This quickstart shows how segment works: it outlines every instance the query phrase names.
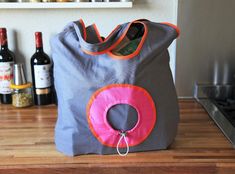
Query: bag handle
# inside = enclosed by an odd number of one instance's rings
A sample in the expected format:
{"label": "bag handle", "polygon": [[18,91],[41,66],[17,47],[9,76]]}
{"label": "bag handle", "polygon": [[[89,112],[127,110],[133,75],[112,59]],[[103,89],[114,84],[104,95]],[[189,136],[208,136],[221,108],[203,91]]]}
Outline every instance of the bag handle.
{"label": "bag handle", "polygon": [[99,54],[103,54],[107,52],[112,49],[113,42],[114,43],[116,43],[119,37],[120,31],[122,31],[124,27],[120,26],[115,29],[117,30],[114,30],[109,38],[105,41],[101,43],[89,44],[91,43],[86,42],[86,28],[83,21],[81,19],[78,21],[74,22],[74,27],[77,35],[79,39],[80,44],[83,51],[89,54],[95,55]]}
{"label": "bag handle", "polygon": [[[142,19],[140,20],[136,20],[132,22],[117,26],[105,40],[100,40],[100,43],[91,44],[87,42],[86,41],[86,28],[83,21],[81,19],[78,21],[74,22],[74,27],[76,32],[79,39],[80,44],[83,51],[88,54],[93,55],[98,55],[102,54],[107,53],[117,46],[124,38],[129,30],[130,26],[134,23],[142,22],[147,20]],[[100,37],[97,29],[95,24],[92,25],[95,30],[96,30],[98,37]]]}

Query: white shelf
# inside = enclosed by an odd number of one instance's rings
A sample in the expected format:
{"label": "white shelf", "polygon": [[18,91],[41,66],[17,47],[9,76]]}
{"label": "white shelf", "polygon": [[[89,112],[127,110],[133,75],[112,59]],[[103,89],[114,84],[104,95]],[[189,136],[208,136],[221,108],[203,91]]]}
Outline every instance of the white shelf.
{"label": "white shelf", "polygon": [[132,8],[133,4],[132,2],[64,2],[66,3],[52,2],[45,3],[41,2],[39,3],[27,2],[17,3],[12,2],[8,3],[4,3],[0,2],[0,9],[62,9],[89,8]]}

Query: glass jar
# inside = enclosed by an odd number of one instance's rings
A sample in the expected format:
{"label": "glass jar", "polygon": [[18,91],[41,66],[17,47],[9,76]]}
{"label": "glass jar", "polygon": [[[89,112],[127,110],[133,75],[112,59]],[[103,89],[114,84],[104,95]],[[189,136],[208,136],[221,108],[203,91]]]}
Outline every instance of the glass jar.
{"label": "glass jar", "polygon": [[21,108],[31,106],[33,105],[33,101],[32,88],[32,84],[30,83],[26,83],[28,84],[20,85],[15,85],[11,84],[11,87],[13,91],[12,92],[12,104],[13,106]]}

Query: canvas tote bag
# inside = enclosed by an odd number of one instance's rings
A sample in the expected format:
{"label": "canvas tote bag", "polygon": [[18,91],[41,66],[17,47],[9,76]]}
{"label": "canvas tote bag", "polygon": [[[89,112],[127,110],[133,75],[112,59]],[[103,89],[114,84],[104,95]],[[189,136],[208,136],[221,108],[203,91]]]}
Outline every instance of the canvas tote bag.
{"label": "canvas tote bag", "polygon": [[165,23],[157,23],[146,20],[138,20],[118,25],[107,38],[101,37],[95,24],[85,27],[83,20],[78,20],[67,25],[64,30],[52,38],[51,43],[54,66],[54,80],[58,101],[58,117],[55,129],[55,142],[57,149],[67,155],[72,156],[82,154],[113,154],[118,153],[123,156],[131,152],[165,149],[172,143],[176,135],[179,113],[177,97],[169,64],[169,58],[168,47],[179,34],[178,28],[171,24]]}

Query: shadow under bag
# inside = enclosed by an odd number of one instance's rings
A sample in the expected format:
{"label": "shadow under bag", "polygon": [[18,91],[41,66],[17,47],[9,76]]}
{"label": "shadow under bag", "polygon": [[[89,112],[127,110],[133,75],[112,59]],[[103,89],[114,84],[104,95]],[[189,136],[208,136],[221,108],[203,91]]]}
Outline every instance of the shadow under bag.
{"label": "shadow under bag", "polygon": [[168,47],[179,34],[178,28],[171,24],[165,23],[156,23],[146,20],[139,20],[119,25],[115,28],[107,38],[101,37],[95,24],[86,27],[81,19],[70,23],[58,34],[51,40],[52,54],[54,65],[54,80],[58,101],[58,117],[55,129],[55,143],[58,151],[71,156],[83,154],[117,154],[124,156],[131,152],[165,149],[172,143],[176,135],[179,118],[179,113],[177,97],[169,65],[169,58]]}

